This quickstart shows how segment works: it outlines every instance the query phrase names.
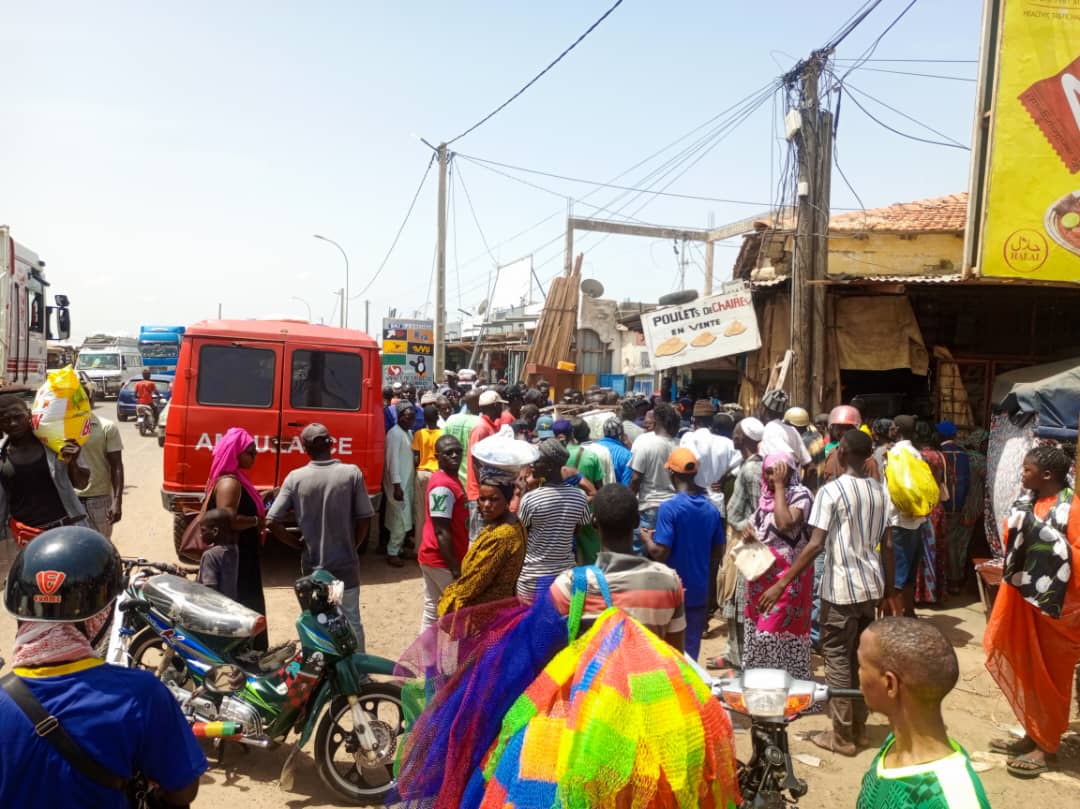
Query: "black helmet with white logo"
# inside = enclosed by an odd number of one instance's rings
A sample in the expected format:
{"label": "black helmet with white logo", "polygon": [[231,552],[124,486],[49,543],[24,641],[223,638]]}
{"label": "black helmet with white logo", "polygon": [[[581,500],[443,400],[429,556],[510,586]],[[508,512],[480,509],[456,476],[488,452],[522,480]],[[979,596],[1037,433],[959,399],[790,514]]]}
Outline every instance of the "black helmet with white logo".
{"label": "black helmet with white logo", "polygon": [[44,532],[19,551],[10,569],[4,590],[4,606],[11,614],[24,621],[79,622],[98,614],[109,606],[124,587],[122,564],[117,550],[108,539],[90,528],[75,526],[64,526]]}

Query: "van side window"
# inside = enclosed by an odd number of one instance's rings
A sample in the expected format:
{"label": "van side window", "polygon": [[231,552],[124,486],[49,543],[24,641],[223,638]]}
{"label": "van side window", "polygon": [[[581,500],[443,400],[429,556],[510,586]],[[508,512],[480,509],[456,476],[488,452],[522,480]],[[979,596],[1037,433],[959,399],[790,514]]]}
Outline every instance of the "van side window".
{"label": "van side window", "polygon": [[356,411],[360,409],[363,380],[363,361],[359,355],[327,351],[296,350],[292,356],[290,404],[295,409],[319,409]]}
{"label": "van side window", "polygon": [[268,408],[273,404],[276,367],[275,354],[272,350],[250,348],[241,346],[203,345],[199,352],[199,365],[196,396],[199,404],[209,405]]}

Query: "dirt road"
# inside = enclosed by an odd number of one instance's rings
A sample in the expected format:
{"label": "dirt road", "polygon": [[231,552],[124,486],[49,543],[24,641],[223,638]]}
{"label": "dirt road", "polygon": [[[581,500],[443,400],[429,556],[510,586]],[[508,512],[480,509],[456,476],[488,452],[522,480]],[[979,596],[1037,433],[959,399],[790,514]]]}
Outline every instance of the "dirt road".
{"label": "dirt road", "polygon": [[[1008,777],[1000,757],[985,754],[988,740],[1016,724],[1009,708],[982,666],[981,638],[985,623],[981,605],[973,594],[947,609],[921,612],[945,631],[958,650],[962,673],[961,683],[944,704],[951,735],[982,761],[983,754],[990,768],[981,774],[993,807],[1076,805],[1080,799],[1080,721],[1075,721],[1058,765],[1062,771],[1029,783]],[[286,751],[232,751],[223,768],[214,765],[205,776],[196,807],[224,807],[238,803],[258,809],[335,806],[334,796],[320,783],[310,756],[301,755],[292,791],[282,791],[276,782]],[[139,437],[130,423],[120,425],[125,443],[126,490],[123,521],[116,527],[114,540],[123,554],[172,561],[171,521],[160,505],[161,452],[154,439]],[[395,658],[413,639],[420,623],[422,591],[418,568],[413,564],[399,570],[388,567],[380,556],[368,555],[362,559],[362,610],[369,652]],[[821,751],[799,736],[827,725],[826,718],[819,716],[802,719],[793,726],[792,753],[814,758],[796,762],[797,774],[809,782],[809,793],[798,805],[812,809],[837,809],[854,806],[860,781],[874,754],[868,749],[853,760]],[[297,572],[295,555],[271,542],[264,557],[264,571],[271,642],[295,637],[293,625],[298,609],[291,587]],[[10,657],[15,622],[7,615],[0,616],[0,656]],[[872,740],[879,744],[889,731],[882,717],[872,716],[869,729]],[[703,655],[713,655],[725,650],[723,638],[704,640]],[[741,755],[748,750],[746,733],[736,734]],[[98,405],[100,414],[112,416],[112,403]]]}

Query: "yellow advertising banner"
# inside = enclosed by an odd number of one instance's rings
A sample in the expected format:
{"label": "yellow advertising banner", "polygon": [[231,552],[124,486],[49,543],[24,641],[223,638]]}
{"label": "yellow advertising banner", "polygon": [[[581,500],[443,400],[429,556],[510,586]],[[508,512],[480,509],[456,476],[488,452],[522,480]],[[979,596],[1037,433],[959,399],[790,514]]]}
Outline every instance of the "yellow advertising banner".
{"label": "yellow advertising banner", "polygon": [[998,18],[997,81],[994,96],[980,263],[982,275],[1045,281],[1080,282],[1080,0],[990,0],[1001,3]]}

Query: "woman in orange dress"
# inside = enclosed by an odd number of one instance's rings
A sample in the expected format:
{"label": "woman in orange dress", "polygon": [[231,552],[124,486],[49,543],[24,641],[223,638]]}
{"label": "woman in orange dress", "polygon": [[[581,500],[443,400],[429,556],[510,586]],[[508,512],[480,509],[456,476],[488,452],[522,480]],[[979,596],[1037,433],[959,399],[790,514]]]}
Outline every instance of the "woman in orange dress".
{"label": "woman in orange dress", "polygon": [[1057,751],[1068,724],[1073,672],[1080,658],[1080,505],[1065,481],[1071,461],[1061,449],[1040,446],[1025,455],[1021,480],[1026,493],[1012,506],[1005,524],[1006,557],[1002,582],[983,641],[989,670],[1027,733],[1022,739],[1005,738],[991,741],[990,749],[1010,755],[1006,769],[1015,777],[1032,778],[1048,770],[1047,759]]}

